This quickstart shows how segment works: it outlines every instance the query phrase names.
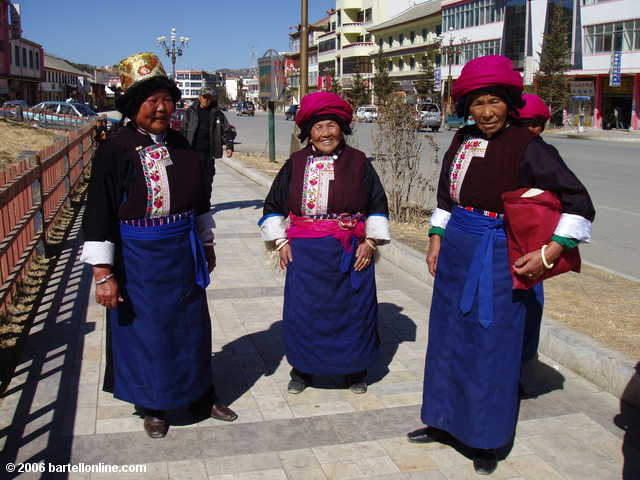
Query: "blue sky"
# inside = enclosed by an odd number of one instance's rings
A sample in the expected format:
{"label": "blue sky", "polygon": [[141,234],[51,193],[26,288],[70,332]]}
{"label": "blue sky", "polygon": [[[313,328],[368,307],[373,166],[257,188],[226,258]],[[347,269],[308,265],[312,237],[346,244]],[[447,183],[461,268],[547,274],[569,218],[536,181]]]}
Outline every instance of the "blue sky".
{"label": "blue sky", "polygon": [[[188,36],[192,42],[177,62],[177,69],[195,69],[244,68],[250,64],[250,46],[254,46],[259,57],[269,48],[288,50],[288,27],[300,23],[300,0],[292,0],[103,0],[98,2],[93,0],[14,0],[21,4],[23,37],[43,45],[45,52],[79,63],[99,65],[111,65],[134,53],[148,50],[161,55],[156,39],[160,35],[169,36],[170,27],[176,27],[178,36]],[[325,11],[335,6],[335,0],[309,0],[309,21],[313,22],[325,16]],[[167,70],[170,70],[170,60],[162,53],[162,60]]]}

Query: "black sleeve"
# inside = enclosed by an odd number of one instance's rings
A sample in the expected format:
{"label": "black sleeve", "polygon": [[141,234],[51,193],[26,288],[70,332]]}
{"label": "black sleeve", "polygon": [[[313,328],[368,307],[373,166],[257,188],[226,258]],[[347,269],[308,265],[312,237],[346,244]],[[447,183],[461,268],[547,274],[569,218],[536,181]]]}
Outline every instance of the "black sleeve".
{"label": "black sleeve", "polygon": [[370,161],[366,161],[364,179],[368,194],[368,209],[367,214],[379,214],[388,215],[389,213],[387,197],[380,179],[375,169]]}
{"label": "black sleeve", "polygon": [[519,187],[533,187],[554,192],[562,204],[563,213],[579,215],[590,221],[595,219],[595,210],[590,197],[585,187],[565,163],[557,150],[539,137],[530,142],[525,151],[519,172]]}
{"label": "black sleeve", "polygon": [[235,128],[230,125],[225,115],[221,112],[219,112],[221,119],[221,124],[222,140],[228,150],[234,151],[234,140],[236,137],[236,132]]}
{"label": "black sleeve", "polygon": [[118,223],[117,212],[122,181],[118,172],[118,147],[114,142],[107,140],[98,147],[93,159],[91,176],[88,189],[88,198],[83,219],[83,232],[85,241],[109,241],[115,243],[118,237],[117,227]]}
{"label": "black sleeve", "polygon": [[271,188],[264,202],[263,212],[263,216],[274,214],[282,215],[286,218],[289,214],[288,202],[291,174],[291,167],[290,160],[287,160],[272,183]]}

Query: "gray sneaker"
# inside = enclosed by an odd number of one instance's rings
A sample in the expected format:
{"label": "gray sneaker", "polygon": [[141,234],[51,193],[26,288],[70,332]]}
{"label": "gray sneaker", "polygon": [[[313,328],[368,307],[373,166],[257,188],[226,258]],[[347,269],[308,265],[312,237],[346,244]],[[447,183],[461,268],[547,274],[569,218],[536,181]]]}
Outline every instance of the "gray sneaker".
{"label": "gray sneaker", "polygon": [[351,385],[350,388],[351,392],[355,394],[363,394],[367,392],[367,383],[363,381],[361,382],[357,382]]}

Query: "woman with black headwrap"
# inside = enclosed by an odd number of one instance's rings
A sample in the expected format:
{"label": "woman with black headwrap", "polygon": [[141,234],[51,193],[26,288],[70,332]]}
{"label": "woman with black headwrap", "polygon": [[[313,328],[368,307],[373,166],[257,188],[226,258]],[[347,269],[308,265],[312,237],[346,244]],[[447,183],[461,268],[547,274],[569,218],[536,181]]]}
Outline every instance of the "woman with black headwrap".
{"label": "woman with black headwrap", "polygon": [[105,390],[113,392],[116,398],[135,404],[143,409],[145,430],[151,438],[165,437],[168,427],[164,411],[192,403],[193,407],[206,407],[212,417],[228,421],[235,420],[236,414],[215,400],[211,370],[211,327],[205,290],[215,263],[213,240],[213,222],[201,159],[182,135],[167,126],[181,92],[166,75],[158,58],[152,53],[140,53],[127,58],[118,64],[125,94],[118,98],[117,109],[131,121],[99,147],[94,158],[83,227],[85,241],[81,260],[93,266],[97,302],[107,307],[107,368],[105,374]]}

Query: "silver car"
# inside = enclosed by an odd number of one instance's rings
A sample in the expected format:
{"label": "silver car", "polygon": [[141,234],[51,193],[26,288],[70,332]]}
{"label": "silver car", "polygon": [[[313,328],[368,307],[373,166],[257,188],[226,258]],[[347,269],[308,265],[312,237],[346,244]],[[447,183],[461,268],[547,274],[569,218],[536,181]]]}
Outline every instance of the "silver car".
{"label": "silver car", "polygon": [[418,117],[420,128],[430,129],[434,132],[438,131],[442,123],[442,114],[440,108],[437,104],[429,102],[422,102],[417,105]]}

